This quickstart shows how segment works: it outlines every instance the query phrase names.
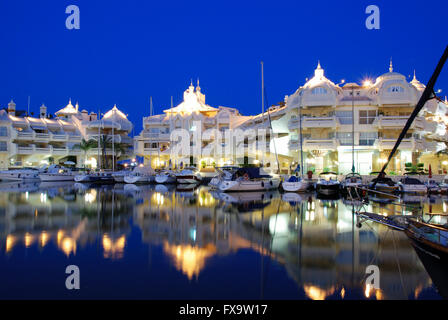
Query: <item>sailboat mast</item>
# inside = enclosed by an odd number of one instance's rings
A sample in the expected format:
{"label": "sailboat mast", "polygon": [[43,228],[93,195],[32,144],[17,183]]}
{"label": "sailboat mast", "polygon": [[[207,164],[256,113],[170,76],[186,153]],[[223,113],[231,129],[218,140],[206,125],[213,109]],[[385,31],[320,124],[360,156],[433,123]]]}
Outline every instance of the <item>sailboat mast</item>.
{"label": "sailboat mast", "polygon": [[302,142],[303,144],[302,129],[302,118],[301,107],[299,104],[299,131],[300,149],[300,155],[301,167],[300,171],[301,173],[301,177],[303,177],[303,147]]}
{"label": "sailboat mast", "polygon": [[[266,103],[266,107],[268,118],[270,130],[271,133],[274,134],[273,130],[272,125],[269,108],[268,105],[269,107],[267,96],[264,84],[264,66],[263,62],[261,62],[262,70],[262,85],[263,95],[264,99],[262,100]],[[278,172],[280,175],[280,166],[278,158],[278,156],[276,148],[275,139],[271,139],[273,140],[274,147],[274,151],[276,156],[276,160],[277,164]],[[264,105],[263,108],[264,110]],[[264,118],[264,113],[263,116]]]}
{"label": "sailboat mast", "polygon": [[355,135],[354,124],[354,120],[355,116],[354,109],[354,88],[352,85],[352,173],[355,173],[355,154],[354,150],[355,142],[355,138],[354,133]]}

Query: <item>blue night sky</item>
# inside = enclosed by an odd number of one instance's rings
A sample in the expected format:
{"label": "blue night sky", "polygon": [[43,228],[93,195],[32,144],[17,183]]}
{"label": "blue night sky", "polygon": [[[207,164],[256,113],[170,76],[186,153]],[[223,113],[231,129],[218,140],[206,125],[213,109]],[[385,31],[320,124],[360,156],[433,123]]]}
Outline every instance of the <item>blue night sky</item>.
{"label": "blue night sky", "polygon": [[[319,59],[328,78],[337,83],[342,79],[359,82],[366,77],[376,77],[388,71],[389,59],[393,58],[394,70],[408,76],[416,69],[418,79],[426,84],[448,42],[446,21],[448,2],[440,0],[410,1],[371,0],[367,1],[211,1],[140,1],[44,0],[40,1],[2,0],[0,4],[0,107],[4,108],[12,97],[16,101],[18,109],[26,110],[28,97],[31,96],[31,111],[37,113],[40,105],[44,102],[52,113],[66,105],[70,97],[84,109],[105,111],[115,104],[127,114],[136,127],[136,134],[141,130],[142,116],[149,114],[149,97],[153,96],[155,112],[159,113],[170,106],[170,96],[174,96],[175,105],[179,102],[192,77],[194,81],[198,78],[209,105],[236,107],[245,115],[255,114],[261,111],[260,82],[260,60],[265,62],[265,81],[270,104],[278,102],[304,84],[306,78],[312,76]],[[380,7],[381,30],[367,30],[365,8],[372,3]],[[65,26],[66,15],[65,8],[71,4],[79,5],[81,30],[68,30]],[[444,89],[441,95],[448,95],[448,66],[445,66],[436,88]]]}

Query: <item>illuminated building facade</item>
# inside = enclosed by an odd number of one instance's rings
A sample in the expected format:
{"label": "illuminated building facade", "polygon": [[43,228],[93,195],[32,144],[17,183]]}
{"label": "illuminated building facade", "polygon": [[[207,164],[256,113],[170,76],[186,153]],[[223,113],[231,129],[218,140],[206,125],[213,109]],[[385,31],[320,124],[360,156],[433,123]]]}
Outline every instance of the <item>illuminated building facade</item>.
{"label": "illuminated building facade", "polygon": [[[299,136],[299,113],[302,117],[302,149],[304,153],[304,167],[317,173],[328,169],[344,175],[352,171],[352,147],[354,138],[354,157],[355,171],[364,174],[380,170],[387,158],[405,124],[416,105],[425,87],[415,76],[409,83],[406,76],[393,71],[392,61],[388,72],[378,77],[375,81],[367,80],[361,85],[356,83],[336,84],[325,77],[324,71],[319,63],[312,78],[287,98],[288,118],[288,127],[291,132],[289,146],[294,153],[294,159],[299,160],[300,141]],[[447,112],[448,102],[434,99],[427,102],[424,108],[415,120],[400,146],[397,154],[388,166],[391,174],[403,174],[405,163],[424,163],[426,169],[431,163],[433,173],[443,173],[447,168],[448,163],[435,155],[437,151],[445,149],[448,138],[446,127],[448,123]]]}
{"label": "illuminated building facade", "polygon": [[[83,166],[98,167],[98,153],[101,158],[105,150],[105,158],[112,158],[112,140],[121,147],[114,150],[116,158],[132,156],[133,139],[128,135],[132,130],[132,123],[128,121],[126,116],[115,106],[101,118],[94,112],[89,113],[85,110],[79,111],[79,105],[73,106],[70,100],[68,105],[56,112],[54,117],[49,115],[45,105],[41,105],[39,117],[28,116],[25,112],[16,110],[15,102],[11,101],[6,110],[0,110],[0,168],[37,167],[47,164],[69,161],[73,162],[79,167]],[[97,141],[99,135],[108,137],[103,139],[107,142],[105,149],[91,148],[85,151],[78,147],[83,139],[87,140],[92,139]]]}

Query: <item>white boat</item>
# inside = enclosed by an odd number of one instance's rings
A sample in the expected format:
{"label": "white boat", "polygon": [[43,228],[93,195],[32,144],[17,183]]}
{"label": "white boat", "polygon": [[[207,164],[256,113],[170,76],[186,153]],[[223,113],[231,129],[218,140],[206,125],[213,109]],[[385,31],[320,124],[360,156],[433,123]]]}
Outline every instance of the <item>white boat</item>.
{"label": "white boat", "polygon": [[124,182],[130,184],[147,183],[151,183],[155,181],[155,174],[154,170],[150,167],[136,167],[132,172],[124,177]]}
{"label": "white boat", "polygon": [[19,169],[15,170],[6,170],[0,171],[0,180],[5,181],[13,181],[34,180],[39,180],[39,171],[34,169]]}
{"label": "white boat", "polygon": [[447,194],[448,192],[448,175],[446,175],[442,181],[439,186],[440,186],[440,192],[443,194]]}
{"label": "white boat", "polygon": [[59,181],[73,181],[77,173],[68,168],[62,166],[56,165],[51,165],[46,171],[39,174],[39,178],[44,182]]}
{"label": "white boat", "polygon": [[215,168],[218,173],[218,175],[214,176],[209,183],[209,186],[213,189],[217,189],[222,181],[226,180],[230,181],[232,178],[233,173],[235,173],[239,168],[240,167],[232,166],[224,166],[226,167]]}
{"label": "white boat", "polygon": [[350,189],[354,191],[355,189],[360,187],[363,185],[363,181],[361,175],[357,173],[350,173],[345,176],[343,181],[340,184],[341,190],[344,192],[348,192]]}
{"label": "white boat", "polygon": [[202,177],[199,172],[195,167],[187,167],[183,169],[183,170],[176,174],[177,183],[182,184],[198,184],[202,181]]}
{"label": "white boat", "polygon": [[79,174],[74,177],[74,181],[76,182],[85,183],[114,183],[114,179],[111,172],[96,172],[94,173],[87,173]]}
{"label": "white boat", "polygon": [[400,180],[398,184],[399,188],[400,191],[404,193],[425,194],[427,194],[428,190],[427,186],[422,182],[419,179],[410,177],[405,177]]}
{"label": "white boat", "polygon": [[155,176],[155,182],[159,184],[171,184],[176,183],[176,176],[172,171],[164,170]]}
{"label": "white boat", "polygon": [[315,188],[318,194],[325,196],[337,195],[339,193],[340,187],[340,183],[337,179],[337,174],[333,172],[323,172],[319,174],[319,179],[316,183]]}
{"label": "white boat", "polygon": [[304,180],[302,177],[291,175],[288,180],[282,182],[282,188],[287,192],[305,192],[308,190],[309,186],[309,181]]}
{"label": "white boat", "polygon": [[429,179],[429,180],[425,182],[425,184],[428,190],[428,193],[435,194],[441,193],[441,188],[439,184],[434,180],[433,179]]}
{"label": "white boat", "polygon": [[113,178],[116,183],[124,183],[124,177],[130,173],[132,171],[125,170],[121,170],[123,171],[119,171],[112,173]]}
{"label": "white boat", "polygon": [[268,175],[259,168],[239,168],[233,175],[231,180],[225,180],[220,183],[218,189],[223,192],[253,191],[260,191],[267,190],[278,189],[280,182],[280,178]]}

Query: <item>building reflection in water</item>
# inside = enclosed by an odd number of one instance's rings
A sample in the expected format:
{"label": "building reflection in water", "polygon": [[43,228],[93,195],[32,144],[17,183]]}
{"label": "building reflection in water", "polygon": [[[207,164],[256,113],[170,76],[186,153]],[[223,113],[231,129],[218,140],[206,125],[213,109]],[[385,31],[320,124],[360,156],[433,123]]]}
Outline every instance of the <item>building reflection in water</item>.
{"label": "building reflection in water", "polygon": [[[200,281],[200,275],[212,260],[243,250],[250,250],[259,254],[261,266],[260,273],[268,273],[273,261],[281,266],[306,298],[317,300],[361,298],[372,299],[418,299],[421,293],[432,288],[432,282],[405,235],[382,226],[366,222],[361,228],[357,228],[351,204],[340,200],[329,200],[317,199],[311,195],[282,195],[277,192],[224,194],[212,192],[207,188],[174,190],[174,186],[148,186],[120,185],[97,188],[71,183],[61,183],[56,185],[20,184],[0,185],[4,192],[0,192],[1,250],[10,255],[19,247],[29,248],[36,246],[41,249],[53,245],[68,257],[80,255],[86,247],[99,245],[101,258],[116,260],[125,259],[130,234],[133,226],[137,226],[141,235],[141,241],[149,246],[159,246],[174,268],[190,280]],[[417,207],[412,204],[397,208],[389,204],[373,204],[367,208],[373,212],[386,215],[399,214],[414,214]],[[381,289],[377,290],[365,284],[367,265],[378,265],[381,272]],[[442,198],[432,198],[423,202],[424,212],[447,212],[447,200]],[[260,280],[263,294],[264,280]]]}

